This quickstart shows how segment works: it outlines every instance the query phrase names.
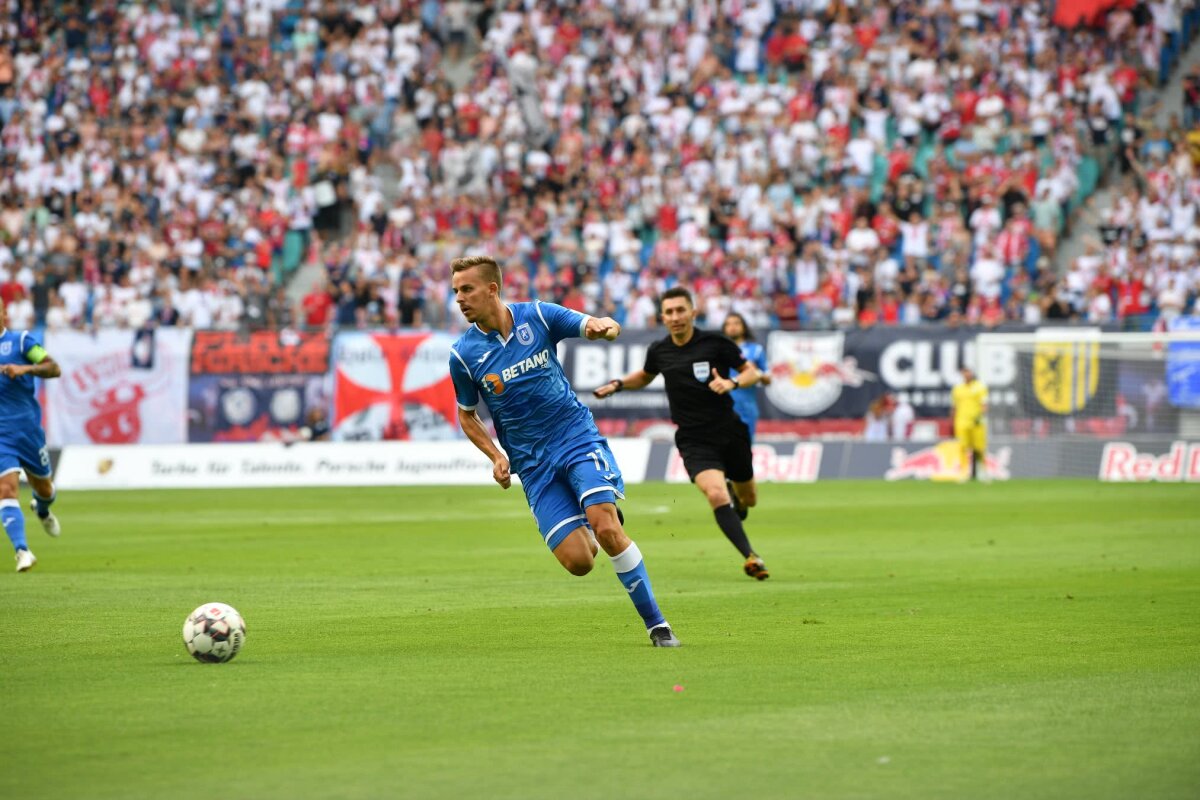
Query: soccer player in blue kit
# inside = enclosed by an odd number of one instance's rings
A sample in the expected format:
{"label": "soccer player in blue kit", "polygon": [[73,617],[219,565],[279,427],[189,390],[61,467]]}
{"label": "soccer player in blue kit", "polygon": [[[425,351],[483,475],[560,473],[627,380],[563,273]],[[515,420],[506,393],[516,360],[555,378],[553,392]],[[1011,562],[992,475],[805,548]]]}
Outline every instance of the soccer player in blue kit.
{"label": "soccer player in blue kit", "polygon": [[41,424],[41,410],[35,395],[35,377],[47,379],[60,377],[61,369],[30,333],[7,330],[6,308],[0,303],[0,431],[0,521],[15,549],[16,571],[25,573],[38,562],[26,543],[24,518],[19,501],[19,474],[23,469],[33,490],[33,507],[47,535],[57,537],[61,531],[59,522],[49,509],[55,498],[50,461]]}
{"label": "soccer player in blue kit", "polygon": [[[764,346],[757,342],[745,319],[740,313],[732,312],[725,319],[722,326],[723,334],[737,344],[743,357],[757,368],[759,375],[758,383],[765,386],[771,383]],[[734,410],[746,425],[749,430],[752,442],[754,437],[759,413],[756,389],[753,385],[735,389],[730,394],[734,403]],[[736,370],[730,370],[729,378],[733,378],[739,374]]]}
{"label": "soccer player in blue kit", "polygon": [[[621,328],[612,318],[596,318],[546,302],[506,303],[501,299],[502,275],[497,261],[486,256],[459,258],[452,262],[452,288],[456,302],[471,327],[452,345],[450,367],[463,431],[471,442],[493,462],[493,479],[505,490],[511,485],[511,474],[518,474],[543,540],[562,565],[574,576],[591,572],[598,547],[603,547],[656,647],[678,647],[679,642],[657,605],[639,548],[626,536],[616,501],[623,498],[623,479],[606,439],[599,432],[589,409],[580,402],[568,382],[556,354],[557,342],[572,337],[614,340]],[[502,450],[496,447],[476,410],[481,395],[490,411]]]}

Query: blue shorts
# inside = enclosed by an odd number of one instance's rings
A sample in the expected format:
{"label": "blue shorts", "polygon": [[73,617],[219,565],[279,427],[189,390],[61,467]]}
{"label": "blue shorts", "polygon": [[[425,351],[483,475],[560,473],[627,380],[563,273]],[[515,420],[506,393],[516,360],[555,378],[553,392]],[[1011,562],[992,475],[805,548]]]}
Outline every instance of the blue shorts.
{"label": "blue shorts", "polygon": [[604,439],[584,441],[556,455],[552,463],[541,464],[520,474],[522,485],[542,537],[552,551],[576,528],[588,525],[584,509],[593,505],[624,499],[623,479],[610,448]]}
{"label": "blue shorts", "polygon": [[45,436],[40,427],[32,427],[19,432],[0,433],[0,476],[23,470],[28,475],[40,478],[50,478],[52,473],[49,454],[46,448]]}

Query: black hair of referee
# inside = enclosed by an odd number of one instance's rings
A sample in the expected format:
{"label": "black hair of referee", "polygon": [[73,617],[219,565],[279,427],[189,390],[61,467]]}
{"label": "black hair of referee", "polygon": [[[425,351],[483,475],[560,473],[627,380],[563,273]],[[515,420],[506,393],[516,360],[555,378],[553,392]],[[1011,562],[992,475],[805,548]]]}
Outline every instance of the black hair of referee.
{"label": "black hair of referee", "polygon": [[[719,528],[746,560],[743,568],[747,575],[762,580],[770,575],[761,559],[754,551],[742,525],[749,508],[758,504],[749,430],[736,413],[729,392],[759,383],[762,373],[742,355],[738,346],[725,335],[695,328],[697,312],[689,290],[678,286],[665,291],[659,299],[662,320],[670,335],[649,345],[644,368],[596,388],[594,396],[603,399],[623,390],[644,389],[659,373],[663,375],[672,420],[677,426],[675,442],[690,478],[708,500]],[[722,377],[736,371],[733,378]]]}

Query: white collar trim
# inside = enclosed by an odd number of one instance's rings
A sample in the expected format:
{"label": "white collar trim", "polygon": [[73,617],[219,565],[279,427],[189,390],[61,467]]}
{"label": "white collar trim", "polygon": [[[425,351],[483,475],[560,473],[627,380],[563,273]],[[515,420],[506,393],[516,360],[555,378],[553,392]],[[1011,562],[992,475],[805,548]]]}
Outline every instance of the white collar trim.
{"label": "white collar trim", "polygon": [[[512,340],[516,327],[515,316],[507,304],[503,304],[505,309],[513,323],[512,328],[508,336],[502,340],[502,346],[506,346],[508,342]],[[477,331],[486,337],[490,339],[490,332],[484,329],[477,322],[472,325]],[[496,331],[497,335],[500,332]]]}

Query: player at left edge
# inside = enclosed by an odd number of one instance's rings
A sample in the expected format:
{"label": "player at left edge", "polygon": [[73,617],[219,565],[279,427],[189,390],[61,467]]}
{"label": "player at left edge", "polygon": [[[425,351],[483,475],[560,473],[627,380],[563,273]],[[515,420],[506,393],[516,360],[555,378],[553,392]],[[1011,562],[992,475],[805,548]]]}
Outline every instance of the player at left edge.
{"label": "player at left edge", "polygon": [[61,526],[49,509],[55,498],[51,465],[41,421],[41,409],[35,394],[35,378],[50,379],[61,377],[60,367],[30,332],[8,330],[6,308],[0,303],[0,436],[0,521],[15,550],[16,570],[21,573],[29,570],[38,562],[25,540],[25,521],[19,499],[19,475],[23,470],[33,491],[31,506],[46,533],[53,537],[60,536]]}

